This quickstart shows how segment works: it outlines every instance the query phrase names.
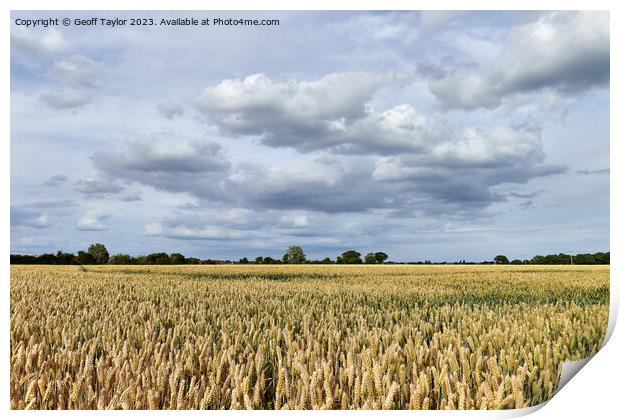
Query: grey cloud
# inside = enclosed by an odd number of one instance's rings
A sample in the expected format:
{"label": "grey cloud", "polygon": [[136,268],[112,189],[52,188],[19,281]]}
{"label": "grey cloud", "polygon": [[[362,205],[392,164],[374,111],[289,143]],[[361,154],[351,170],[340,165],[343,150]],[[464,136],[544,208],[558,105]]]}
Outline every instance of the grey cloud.
{"label": "grey cloud", "polygon": [[537,190],[539,191],[535,191],[528,193],[523,193],[511,192],[507,194],[508,196],[517,198],[528,199],[534,198],[538,196],[544,192],[544,190]]}
{"label": "grey cloud", "polygon": [[447,76],[449,72],[445,67],[437,63],[429,61],[424,62],[416,64],[416,73],[423,77],[431,79],[441,79]]}
{"label": "grey cloud", "polygon": [[549,89],[560,94],[573,94],[582,92],[595,87],[605,87],[609,86],[610,60],[609,12],[553,12],[544,15],[535,21],[516,26],[508,34],[502,55],[487,73],[465,69],[457,69],[444,77],[429,81],[429,88],[439,101],[443,108],[453,109],[497,108],[507,96],[519,93],[528,93],[544,89]]}
{"label": "grey cloud", "polygon": [[107,179],[96,177],[88,177],[78,181],[75,183],[77,191],[86,194],[114,194],[122,192],[125,188],[117,182]]}
{"label": "grey cloud", "polygon": [[389,207],[388,195],[392,192],[390,188],[383,188],[372,180],[373,161],[365,158],[356,158],[348,162],[325,159],[317,160],[303,166],[294,168],[278,167],[265,168],[259,167],[247,168],[235,174],[234,178],[227,181],[227,190],[231,191],[240,202],[252,208],[281,209],[302,209],[329,213],[346,212],[359,212],[374,208]]}
{"label": "grey cloud", "polygon": [[68,177],[66,175],[62,174],[56,174],[58,175],[51,176],[45,183],[46,186],[53,187],[57,187],[63,184],[67,181],[68,181]]}
{"label": "grey cloud", "polygon": [[193,173],[218,172],[227,169],[230,165],[223,153],[220,145],[214,142],[182,138],[168,133],[163,133],[142,137],[128,142],[125,150],[116,152],[112,151],[104,151],[95,153],[91,158],[96,166],[108,173],[123,172],[150,173],[154,174],[161,173]]}
{"label": "grey cloud", "polygon": [[52,225],[50,221],[47,213],[33,210],[27,207],[17,206],[11,206],[10,209],[11,226],[14,227],[22,226],[34,228],[47,228]]}
{"label": "grey cloud", "polygon": [[225,177],[230,167],[230,163],[218,143],[205,140],[199,140],[180,137],[170,133],[161,133],[153,135],[141,137],[135,140],[127,142],[126,149],[118,151],[102,151],[92,154],[91,159],[97,169],[110,178],[123,180],[129,183],[137,182],[145,185],[149,185],[162,190],[176,192],[190,192],[200,197],[221,197],[227,194],[220,181]]}
{"label": "grey cloud", "polygon": [[40,209],[54,209],[62,211],[79,206],[75,201],[71,200],[53,200],[51,201],[41,201],[35,202],[28,204],[28,207]]}
{"label": "grey cloud", "polygon": [[179,105],[172,102],[165,102],[157,105],[157,109],[159,113],[163,116],[168,119],[172,119],[177,116],[182,116],[184,113],[183,107]]}
{"label": "grey cloud", "polygon": [[42,94],[39,98],[39,101],[49,107],[55,109],[78,109],[90,103],[92,99],[90,96],[82,92],[76,91],[54,91]]}
{"label": "grey cloud", "polygon": [[120,198],[121,201],[129,202],[142,201],[142,197],[140,194],[134,193],[136,194],[128,194],[121,197]]}
{"label": "grey cloud", "polygon": [[71,200],[59,200],[55,201],[40,201],[16,205],[11,205],[10,211],[11,223],[11,227],[27,227],[40,229],[50,227],[54,225],[54,221],[60,217],[68,215],[73,213],[77,207],[77,203]]}
{"label": "grey cloud", "polygon": [[[535,178],[563,172],[563,167],[544,164],[541,129],[534,124],[523,124],[510,127],[462,128],[442,122],[431,122],[408,106],[400,106],[385,112],[376,124],[398,134],[399,130],[408,133],[409,151],[377,158],[356,155],[325,157],[294,165],[276,164],[269,166],[241,163],[231,167],[223,157],[219,147],[212,145],[203,150],[200,141],[175,142],[175,148],[168,147],[168,138],[152,137],[150,142],[130,143],[124,152],[99,152],[92,157],[94,163],[106,176],[130,183],[135,182],[172,192],[187,192],[201,199],[249,209],[304,210],[328,213],[362,212],[374,209],[402,210],[414,206],[420,206],[420,211],[433,210],[433,204],[441,203],[455,213],[460,207],[469,211],[481,211],[493,203],[506,200],[509,189],[500,188],[502,184],[524,183]],[[385,142],[385,148],[398,146],[399,139],[392,138]],[[360,134],[357,141],[363,144],[363,138]]]}

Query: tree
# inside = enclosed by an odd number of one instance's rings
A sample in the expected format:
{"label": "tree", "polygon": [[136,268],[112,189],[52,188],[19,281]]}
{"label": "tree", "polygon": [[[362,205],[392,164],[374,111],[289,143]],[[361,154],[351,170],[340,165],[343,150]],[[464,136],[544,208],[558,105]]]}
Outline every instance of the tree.
{"label": "tree", "polygon": [[170,258],[168,254],[164,252],[160,252],[158,253],[153,253],[148,255],[147,258],[147,264],[163,265],[167,265],[170,264]]}
{"label": "tree", "polygon": [[80,265],[84,265],[95,264],[97,263],[93,255],[88,252],[86,252],[82,250],[81,249],[78,253],[77,260]]}
{"label": "tree", "polygon": [[257,256],[255,259],[255,264],[262,264],[263,262],[263,257],[261,256]]}
{"label": "tree", "polygon": [[350,250],[343,253],[338,257],[337,262],[337,263],[342,264],[362,264],[361,253],[358,252],[354,250]]}
{"label": "tree", "polygon": [[298,246],[294,245],[289,247],[286,253],[283,257],[283,262],[285,259],[287,264],[299,264],[306,263],[306,258],[302,248]]}
{"label": "tree", "polygon": [[106,264],[109,258],[109,254],[106,248],[103,244],[96,243],[90,245],[88,249],[88,253],[92,255],[96,264]]}
{"label": "tree", "polygon": [[377,262],[375,254],[371,252],[371,253],[366,254],[364,261],[365,264],[376,264]]}
{"label": "tree", "polygon": [[110,264],[121,265],[128,265],[133,263],[133,260],[131,256],[127,254],[118,254],[111,256],[109,260]]}
{"label": "tree", "polygon": [[179,253],[172,253],[170,256],[169,263],[175,265],[179,265],[184,264],[186,263],[186,259],[185,256]]}
{"label": "tree", "polygon": [[375,252],[374,255],[375,259],[378,264],[382,264],[389,258],[388,254],[387,254],[383,252]]}
{"label": "tree", "polygon": [[509,263],[509,259],[506,256],[502,255],[498,255],[494,258],[494,262],[497,264],[507,264]]}
{"label": "tree", "polygon": [[239,264],[249,264],[249,261],[247,257],[244,257],[239,260]]}
{"label": "tree", "polygon": [[59,250],[56,255],[55,262],[55,264],[62,265],[68,265],[75,264],[76,262],[76,258],[74,254],[70,253],[65,253]]}

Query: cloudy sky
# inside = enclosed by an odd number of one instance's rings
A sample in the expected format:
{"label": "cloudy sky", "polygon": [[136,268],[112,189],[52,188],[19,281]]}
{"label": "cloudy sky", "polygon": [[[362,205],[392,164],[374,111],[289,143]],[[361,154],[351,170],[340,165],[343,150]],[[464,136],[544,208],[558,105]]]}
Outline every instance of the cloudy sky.
{"label": "cloudy sky", "polygon": [[111,253],[179,252],[196,257],[234,259],[259,255],[281,256],[289,244],[299,244],[311,258],[333,257],[348,249],[388,252],[392,260],[484,260],[501,253],[515,259],[556,252],[589,252],[609,249],[609,17],[608,13],[472,12],[325,12],[141,12],[12,12],[15,18],[70,17],[237,17],[281,20],[278,27],[54,27],[29,29],[11,24],[11,252],[22,253],[83,249],[93,242],[103,242]]}

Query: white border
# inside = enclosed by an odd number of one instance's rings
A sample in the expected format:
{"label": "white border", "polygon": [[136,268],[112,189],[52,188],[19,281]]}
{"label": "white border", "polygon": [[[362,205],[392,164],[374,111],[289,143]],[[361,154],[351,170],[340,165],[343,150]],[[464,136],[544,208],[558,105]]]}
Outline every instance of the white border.
{"label": "white border", "polygon": [[[463,1],[451,0],[435,0],[431,2],[394,0],[373,1],[369,0],[359,0],[350,4],[342,0],[289,1],[283,0],[262,0],[260,5],[249,0],[232,0],[207,3],[199,0],[176,0],[172,2],[157,0],[130,3],[126,0],[94,0],[87,3],[73,0],[56,1],[52,4],[42,0],[25,1],[7,0],[3,9],[2,48],[3,56],[7,58],[2,69],[3,90],[2,113],[4,132],[0,154],[0,166],[5,174],[0,184],[2,195],[6,200],[0,210],[3,238],[1,242],[0,257],[4,271],[4,292],[1,299],[2,312],[6,318],[9,313],[10,279],[9,266],[10,240],[9,209],[10,197],[10,59],[10,10],[371,10],[564,10],[611,10],[611,74],[618,74],[617,58],[617,31],[613,29],[617,13],[613,6],[618,2],[599,0],[580,1],[538,0],[506,1],[476,0]],[[4,380],[0,388],[0,403],[11,417],[30,418],[51,417],[82,418],[86,413],[89,417],[112,416],[116,418],[142,417],[151,416],[169,418],[173,416],[202,417],[206,415],[230,418],[251,416],[264,417],[346,417],[352,415],[368,418],[385,418],[395,415],[419,418],[454,418],[511,417],[535,411],[529,418],[582,418],[586,416],[596,418],[611,418],[611,413],[616,413],[617,381],[620,370],[620,342],[611,333],[617,317],[619,296],[617,267],[620,261],[617,255],[616,237],[611,234],[610,243],[612,254],[610,325],[607,336],[608,342],[579,375],[579,379],[570,381],[559,393],[548,402],[543,410],[511,410],[503,412],[341,412],[197,412],[40,412],[9,411],[9,325],[7,321],[1,323],[2,332],[0,366]],[[618,96],[612,79],[610,95],[610,137],[616,140],[619,126],[613,117],[618,109]],[[611,172],[610,215],[618,214],[617,173],[612,168]],[[619,151],[617,145],[610,141],[610,166],[615,167]],[[619,230],[615,217],[610,217],[610,226],[612,234]]]}

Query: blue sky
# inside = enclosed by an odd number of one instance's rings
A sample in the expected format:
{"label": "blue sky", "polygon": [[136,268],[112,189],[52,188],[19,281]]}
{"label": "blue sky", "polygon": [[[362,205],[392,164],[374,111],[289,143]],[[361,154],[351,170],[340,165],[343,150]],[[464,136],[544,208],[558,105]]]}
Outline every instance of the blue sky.
{"label": "blue sky", "polygon": [[[609,14],[602,12],[72,12],[69,17],[242,17],[280,19],[279,27],[106,27],[11,28],[11,252],[34,253],[62,250],[75,252],[93,242],[104,242],[111,253],[179,252],[205,258],[280,257],[291,244],[301,245],[312,258],[334,257],[347,249],[388,252],[392,260],[483,260],[500,253],[515,259],[556,252],[578,253],[609,249]],[[66,17],[62,12],[12,12],[14,18]]]}

